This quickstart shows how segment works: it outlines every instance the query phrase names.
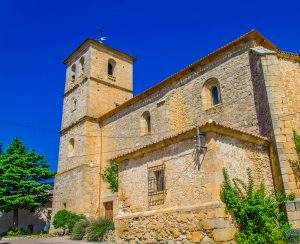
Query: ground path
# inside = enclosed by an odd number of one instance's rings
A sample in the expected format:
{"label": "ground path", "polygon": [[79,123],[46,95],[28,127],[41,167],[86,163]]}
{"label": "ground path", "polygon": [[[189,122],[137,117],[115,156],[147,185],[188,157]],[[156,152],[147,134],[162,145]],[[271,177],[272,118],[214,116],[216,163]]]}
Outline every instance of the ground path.
{"label": "ground path", "polygon": [[[0,244],[86,244],[101,243],[99,242],[94,242],[78,241],[70,240],[63,237],[53,237],[51,238],[30,239],[26,239],[8,240],[0,240]],[[108,244],[113,242],[100,242],[104,244],[104,243]]]}

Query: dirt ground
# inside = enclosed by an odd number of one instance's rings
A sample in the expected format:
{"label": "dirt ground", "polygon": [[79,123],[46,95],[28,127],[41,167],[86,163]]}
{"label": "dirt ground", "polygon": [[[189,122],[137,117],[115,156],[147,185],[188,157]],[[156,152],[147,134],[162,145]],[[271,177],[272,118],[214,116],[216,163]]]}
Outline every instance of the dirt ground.
{"label": "dirt ground", "polygon": [[[53,237],[51,238],[32,239],[27,239],[9,240],[0,240],[0,244],[51,244],[86,244],[97,243],[101,243],[99,242],[94,242],[78,241],[70,240],[63,237]],[[100,242],[103,243],[113,243],[111,242]]]}

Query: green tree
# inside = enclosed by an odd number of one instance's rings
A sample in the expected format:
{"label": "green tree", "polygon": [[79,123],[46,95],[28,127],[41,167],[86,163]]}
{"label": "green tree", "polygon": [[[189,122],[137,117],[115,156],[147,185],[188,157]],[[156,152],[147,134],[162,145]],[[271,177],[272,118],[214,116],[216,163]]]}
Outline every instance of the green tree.
{"label": "green tree", "polygon": [[236,236],[237,243],[287,243],[286,234],[291,231],[291,227],[288,222],[284,211],[280,210],[288,200],[292,200],[294,196],[288,196],[278,193],[267,193],[262,182],[258,188],[259,189],[255,189],[253,179],[251,175],[251,172],[248,168],[248,184],[239,179],[235,178],[231,181],[226,170],[224,169],[223,173],[224,175],[224,181],[221,190],[221,199],[225,204],[227,209],[233,216],[238,225],[239,230]]}
{"label": "green tree", "polygon": [[51,189],[51,185],[43,183],[53,177],[54,174],[49,170],[49,166],[45,162],[44,157],[33,151],[28,151],[22,141],[18,139],[14,139],[5,151],[0,154],[0,211],[6,212],[13,211],[13,226],[18,228],[18,209],[24,209],[33,210],[45,204],[49,201],[49,192]]}

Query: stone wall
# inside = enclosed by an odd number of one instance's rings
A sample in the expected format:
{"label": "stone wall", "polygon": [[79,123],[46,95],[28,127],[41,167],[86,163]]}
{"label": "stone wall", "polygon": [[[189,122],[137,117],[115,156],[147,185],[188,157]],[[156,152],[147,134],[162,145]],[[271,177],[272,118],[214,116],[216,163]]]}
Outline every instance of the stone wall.
{"label": "stone wall", "polygon": [[[51,215],[51,208],[52,210],[51,202],[50,202],[43,207],[39,208],[32,212],[29,210],[21,209],[17,210],[19,211],[18,216],[19,217],[18,226],[19,228],[28,229],[29,229],[29,225],[32,225],[33,229],[33,233],[35,233],[45,231],[46,224],[47,226],[48,224],[47,228],[49,228],[49,223],[50,219],[49,218]],[[12,212],[4,213],[0,212],[0,236],[4,231],[5,233],[8,229],[13,227],[13,212],[11,211]]]}
{"label": "stone wall", "polygon": [[53,213],[55,214],[58,210],[63,209],[74,212],[79,213],[84,213],[87,217],[94,218],[99,215],[99,173],[99,167],[95,166],[91,166],[87,164],[84,164],[80,166],[63,173],[58,173],[55,178],[55,185],[54,190],[55,194],[53,198]]}
{"label": "stone wall", "polygon": [[[138,148],[192,127],[196,124],[200,125],[211,119],[222,124],[254,133],[260,133],[261,124],[257,116],[257,111],[253,86],[251,66],[249,55],[250,48],[255,44],[247,43],[225,54],[218,59],[198,69],[184,77],[148,96],[121,110],[113,114],[108,118],[101,122],[102,132],[102,159],[101,164],[103,169],[108,160],[119,154]],[[203,107],[203,98],[201,95],[204,83],[211,78],[216,78],[220,84],[222,103],[216,106],[207,109]],[[151,134],[141,136],[140,123],[141,117],[144,111],[149,111],[151,116]],[[101,194],[108,195],[110,191],[106,188],[101,189]],[[101,182],[102,186],[106,184]]]}
{"label": "stone wall", "polygon": [[[100,181],[102,154],[102,142],[101,137],[102,133],[96,118],[115,108],[132,97],[132,61],[128,60],[121,56],[104,48],[99,48],[92,46],[85,49],[69,62],[66,72],[66,78],[64,100],[63,104],[62,131],[60,141],[58,172],[55,178],[54,200],[54,213],[60,209],[65,208],[68,210],[85,214],[90,217],[95,218],[99,216],[100,194],[101,184],[106,184]],[[113,58],[116,63],[114,75],[113,77],[108,76],[107,71],[108,60]],[[72,65],[76,65],[75,79],[73,79]],[[83,67],[80,62],[81,57],[85,57]]]}
{"label": "stone wall", "polygon": [[294,193],[296,196],[295,203],[291,203],[288,207],[288,216],[290,221],[296,228],[300,228],[300,213],[299,208],[292,207],[299,204],[300,198],[300,180],[296,169],[292,167],[291,161],[298,160],[298,159],[293,138],[293,131],[300,132],[300,94],[299,90],[300,84],[300,67],[299,62],[288,60],[279,54],[269,53],[261,56],[261,64],[264,75],[272,122],[273,131],[272,138],[276,147],[280,170],[284,189],[286,193]]}
{"label": "stone wall", "polygon": [[143,241],[151,241],[155,243],[159,241],[164,241],[168,240],[181,242],[188,241],[199,243],[201,240],[203,243],[226,242],[233,241],[236,229],[231,217],[225,213],[224,207],[217,203],[213,204],[175,209],[171,211],[163,211],[152,213],[140,214],[133,218],[124,218],[116,220],[116,229],[119,240],[124,240],[128,241],[132,240]]}
{"label": "stone wall", "polygon": [[[53,209],[54,213],[60,209],[66,208],[68,210],[80,213],[84,213],[92,218],[99,216],[100,165],[100,157],[101,141],[97,135],[99,132],[99,124],[87,121],[74,127],[65,134],[61,135],[58,172],[55,178],[55,184],[53,202]],[[69,154],[68,149],[68,145],[71,138],[74,138],[74,151],[71,157]],[[64,205],[65,202],[66,207]]]}
{"label": "stone wall", "polygon": [[[294,192],[300,197],[300,190],[292,168],[287,163],[289,159],[295,159],[295,151],[292,142],[292,129],[299,130],[300,117],[299,108],[299,64],[285,59],[266,48],[262,54],[252,50],[256,47],[261,48],[252,40],[239,45],[215,59],[188,72],[173,82],[169,82],[152,93],[146,93],[120,109],[112,110],[132,97],[132,62],[110,52],[91,47],[83,52],[86,62],[84,72],[80,71],[75,80],[70,82],[70,64],[67,70],[62,129],[66,129],[61,136],[58,174],[56,178],[55,203],[55,211],[62,207],[63,202],[68,201],[67,208],[73,211],[86,213],[91,216],[104,215],[103,202],[115,199],[105,182],[101,179],[100,175],[110,159],[116,156],[142,147],[187,129],[213,120],[221,124],[256,134],[266,136],[275,142],[272,149],[272,174],[270,167],[263,167],[268,160],[266,150],[246,145],[239,147],[228,139],[217,139],[219,147],[206,154],[204,162],[212,154],[210,166],[199,174],[191,172],[190,178],[205,182],[205,187],[193,186],[196,195],[202,196],[198,199],[186,196],[186,202],[181,200],[182,204],[189,204],[194,201],[216,201],[218,189],[216,182],[221,183],[222,175],[214,174],[209,171],[221,172],[222,164],[216,164],[216,160],[222,162],[230,168],[231,163],[226,161],[230,156],[239,161],[252,162],[255,169],[254,175],[259,179],[263,176],[270,187],[274,184],[271,179],[273,173],[275,186],[278,190],[282,186],[290,192]],[[211,78],[217,79],[220,85],[222,104],[209,108],[205,108],[202,93],[204,83]],[[190,161],[192,157],[192,141],[173,149],[173,155],[180,154],[181,159],[171,158],[179,162],[183,159]],[[140,120],[144,111],[149,111],[151,116],[151,134],[141,135]],[[186,188],[191,182],[184,177],[188,181],[179,182],[184,188],[169,191],[173,199],[181,198],[179,193],[185,194]],[[107,75],[107,62],[111,57],[116,61],[115,80]],[[232,166],[232,174],[244,177],[246,164]],[[140,206],[146,206],[145,197],[138,200],[136,207],[132,202],[134,211],[147,211]],[[75,140],[74,156],[70,156],[68,147],[71,137]],[[137,185],[144,186],[146,182],[140,182],[139,178],[130,178]],[[176,207],[173,200],[166,198],[167,207]],[[179,163],[178,172],[174,171],[173,175],[180,175],[183,169]],[[261,152],[261,156],[252,156],[254,152]],[[157,159],[164,158],[165,149]],[[203,172],[209,172],[207,176],[203,177]],[[95,118],[100,116],[99,124]],[[110,110],[109,115],[103,115]],[[284,175],[282,184],[281,174]],[[254,161],[258,162],[255,166]]]}
{"label": "stone wall", "polygon": [[113,88],[111,87],[106,84],[101,83],[101,80],[91,79],[88,82],[89,91],[88,96],[88,101],[87,114],[92,117],[97,118],[108,112],[113,109],[122,104],[131,98],[133,97],[132,92],[120,89],[121,88]]}
{"label": "stone wall", "polygon": [[62,118],[61,129],[68,128],[66,127],[70,126],[75,123],[83,117],[87,115],[88,109],[88,99],[89,89],[87,81],[88,80],[81,80],[82,84],[76,86],[72,92],[65,94],[63,102],[63,113]]}
{"label": "stone wall", "polygon": [[[80,85],[81,82],[84,77],[88,77],[90,76],[91,58],[91,48],[87,48],[89,49],[84,50],[80,56],[72,62],[66,67],[65,87],[65,88],[64,92],[67,93],[71,91],[76,86]],[[73,64],[74,64],[76,65],[75,80],[72,76],[73,73],[71,69]],[[84,56],[84,63],[83,70],[80,62],[80,58]]]}
{"label": "stone wall", "polygon": [[[223,181],[222,169],[226,167],[230,176],[242,179],[247,179],[246,169],[251,168],[254,180],[257,185],[263,180],[269,191],[274,190],[268,147],[256,145],[213,133],[206,133],[206,145],[207,149],[200,157],[200,170],[195,159],[195,147],[193,139],[183,141],[153,152],[136,157],[125,162],[120,164],[119,177],[118,205],[115,218],[117,226],[117,235],[122,239],[128,240],[137,238],[144,239],[191,239],[194,234],[220,241],[222,240],[217,238],[233,238],[234,228],[229,216],[225,214],[219,197],[220,187]],[[151,206],[148,200],[148,167],[162,164],[165,168],[165,180],[166,190],[164,203],[159,205]],[[158,226],[169,226],[163,229]],[[206,230],[206,224],[211,225]]]}
{"label": "stone wall", "polygon": [[[132,91],[133,87],[132,81],[133,79],[132,74],[133,76],[133,62],[120,56],[112,52],[108,52],[107,50],[101,49],[91,48],[91,61],[90,76],[99,80],[105,81],[113,85],[121,87],[130,91]],[[115,79],[110,79],[107,74],[107,67],[109,59],[113,59],[116,63],[114,70],[114,75],[113,75]],[[105,98],[110,99],[109,95]]]}
{"label": "stone wall", "polygon": [[[259,128],[257,119],[249,57],[249,50],[250,42],[228,53],[219,59],[204,66],[172,84],[121,110],[114,113],[108,118],[101,122],[103,134],[103,147],[109,151],[117,151],[110,154],[106,154],[103,159],[108,159],[118,154],[122,149],[126,148],[133,149],[150,143],[183,130],[205,123],[210,119],[224,125],[254,133],[259,133]],[[222,103],[209,109],[204,109],[202,105],[202,100],[201,93],[204,82],[213,77],[219,80],[221,91]],[[151,116],[151,135],[141,136],[140,125],[141,116],[144,111],[149,111]]]}
{"label": "stone wall", "polygon": [[[68,131],[68,133],[61,135],[60,144],[59,159],[58,172],[62,173],[63,172],[84,164],[92,164],[99,165],[100,161],[101,143],[101,135],[99,127],[97,123],[87,121],[77,125]],[[74,139],[74,146],[72,151],[69,146],[71,139]]]}

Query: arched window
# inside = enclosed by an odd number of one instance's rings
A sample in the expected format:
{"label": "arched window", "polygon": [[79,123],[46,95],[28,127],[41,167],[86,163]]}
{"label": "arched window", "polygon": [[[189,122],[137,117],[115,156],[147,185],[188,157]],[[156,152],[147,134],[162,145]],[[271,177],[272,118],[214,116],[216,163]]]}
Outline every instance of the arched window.
{"label": "arched window", "polygon": [[107,70],[107,74],[111,76],[114,76],[115,67],[116,63],[113,59],[109,59],[108,64]]}
{"label": "arched window", "polygon": [[73,82],[75,80],[76,70],[76,66],[74,63],[71,68],[71,78]]}
{"label": "arched window", "polygon": [[202,105],[204,109],[205,110],[217,105],[221,103],[221,94],[219,81],[215,78],[210,78],[204,83],[201,94],[202,100]]}
{"label": "arched window", "polygon": [[141,135],[143,135],[150,134],[151,132],[151,119],[150,112],[148,111],[146,111],[142,114],[141,119],[141,124],[140,122],[141,128]]}
{"label": "arched window", "polygon": [[211,89],[212,104],[213,106],[219,104],[220,102],[220,96],[219,87],[217,86],[213,86]]}
{"label": "arched window", "polygon": [[80,62],[81,69],[83,72],[84,68],[85,60],[83,56],[81,57],[79,62]]}
{"label": "arched window", "polygon": [[75,143],[74,138],[72,138],[69,140],[68,151],[68,156],[70,157],[74,156],[75,148]]}

